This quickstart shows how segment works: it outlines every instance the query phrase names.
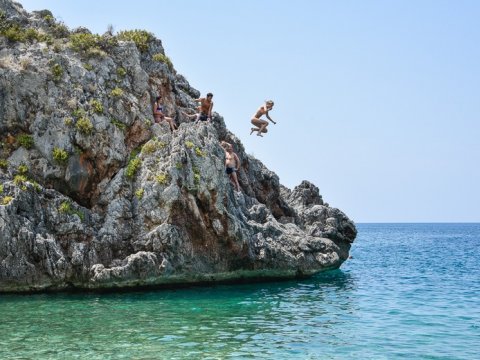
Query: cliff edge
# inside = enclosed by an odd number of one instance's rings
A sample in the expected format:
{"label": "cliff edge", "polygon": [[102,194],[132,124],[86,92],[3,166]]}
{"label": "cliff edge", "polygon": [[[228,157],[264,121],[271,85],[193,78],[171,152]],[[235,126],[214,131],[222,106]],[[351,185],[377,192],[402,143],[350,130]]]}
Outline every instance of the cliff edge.
{"label": "cliff edge", "polygon": [[[246,152],[238,138],[226,129],[223,118],[217,113],[211,123],[195,125],[180,113],[196,108],[193,100],[200,95],[174,68],[158,39],[148,32],[137,30],[96,35],[84,28],[71,30],[56,20],[48,10],[28,13],[18,4],[8,0],[0,1],[0,292],[14,292],[71,289],[103,289],[248,279],[290,278],[310,275],[324,270],[338,268],[348,257],[348,251],[356,236],[355,225],[342,212],[325,204],[317,187],[306,180],[292,190],[280,185],[278,176]],[[232,143],[243,165],[238,174],[242,192],[235,193],[224,170],[225,154],[219,143],[223,140]],[[151,106],[158,92],[162,94],[167,113],[176,119],[179,129],[172,134],[166,124],[153,124]]]}

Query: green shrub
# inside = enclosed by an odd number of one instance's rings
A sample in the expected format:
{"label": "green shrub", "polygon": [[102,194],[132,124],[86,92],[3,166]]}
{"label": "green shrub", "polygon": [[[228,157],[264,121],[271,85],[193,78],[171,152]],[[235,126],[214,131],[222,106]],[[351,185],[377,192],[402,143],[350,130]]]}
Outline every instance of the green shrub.
{"label": "green shrub", "polygon": [[125,130],[127,126],[123,123],[114,118],[112,118],[111,121],[111,123],[121,130]]}
{"label": "green shrub", "polygon": [[127,73],[125,69],[122,67],[118,67],[116,71],[117,75],[122,78],[124,78],[125,77]]}
{"label": "green shrub", "polygon": [[69,215],[78,215],[82,222],[83,221],[85,216],[84,213],[79,210],[77,210],[73,209],[70,203],[71,202],[65,201],[61,203],[58,209],[60,213],[61,213]]}
{"label": "green shrub", "polygon": [[90,58],[103,58],[107,56],[107,53],[103,50],[99,48],[95,47],[93,48],[91,48],[86,51],[86,56]]}
{"label": "green shrub", "polygon": [[67,161],[69,156],[67,152],[64,150],[60,148],[56,147],[53,148],[52,155],[54,160],[60,163],[64,163]]}
{"label": "green shrub", "polygon": [[68,117],[64,119],[64,124],[68,126],[72,126],[73,124],[73,119],[69,117]]}
{"label": "green shrub", "polygon": [[58,209],[60,213],[67,213],[67,214],[71,212],[72,211],[70,203],[66,201],[65,201],[61,203]]}
{"label": "green shrub", "polygon": [[183,164],[181,162],[177,162],[175,166],[177,170],[179,170],[183,169]]}
{"label": "green shrub", "polygon": [[51,37],[47,35],[39,33],[36,29],[32,28],[25,28],[19,25],[20,24],[13,23],[6,19],[4,12],[0,17],[0,36],[4,36],[5,38],[11,42],[22,42],[45,41],[48,43],[52,41]]}
{"label": "green shrub", "polygon": [[39,184],[35,181],[31,180],[28,181],[33,185],[34,189],[36,192],[40,192],[41,188]]}
{"label": "green shrub", "polygon": [[136,147],[138,148],[133,149],[130,155],[129,160],[129,161],[135,158],[141,151],[141,147]]}
{"label": "green shrub", "polygon": [[28,28],[23,31],[24,41],[27,41],[32,42],[36,40],[38,41],[45,40],[45,35],[41,35],[36,29],[30,28]]}
{"label": "green shrub", "polygon": [[115,87],[117,88],[114,88],[111,92],[111,96],[115,97],[119,97],[122,96],[124,92],[123,91],[121,88]]}
{"label": "green shrub", "polygon": [[57,63],[56,63],[52,66],[51,70],[52,76],[53,74],[54,81],[58,82],[62,77],[64,72],[64,71],[61,65]]}
{"label": "green shrub", "polygon": [[3,193],[3,184],[0,184],[0,194]]}
{"label": "green shrub", "polygon": [[150,33],[144,30],[129,30],[127,31],[121,31],[118,35],[118,39],[126,41],[133,41],[140,52],[147,52],[149,44],[154,38],[153,34]]}
{"label": "green shrub", "polygon": [[196,155],[200,157],[205,157],[206,155],[207,154],[198,147],[196,147],[195,150]]}
{"label": "green shrub", "polygon": [[155,179],[159,184],[163,185],[167,185],[169,181],[169,177],[168,174],[162,173],[155,175]]}
{"label": "green shrub", "polygon": [[143,188],[139,188],[141,189],[136,190],[135,194],[138,199],[141,200],[143,197],[144,193],[144,189]]}
{"label": "green shrub", "polygon": [[74,50],[78,52],[82,52],[86,53],[89,49],[99,49],[100,38],[97,34],[81,33],[71,34],[69,38],[70,42],[70,47]]}
{"label": "green shrub", "polygon": [[6,196],[2,198],[0,202],[0,205],[4,205],[5,206],[9,204],[13,199],[14,198],[10,196]]}
{"label": "green shrub", "polygon": [[126,172],[126,176],[129,178],[133,178],[141,166],[141,159],[137,158],[134,158],[130,160],[127,166]]}
{"label": "green shrub", "polygon": [[19,174],[14,177],[13,181],[16,186],[20,186],[25,184],[28,180],[26,176],[24,175]]}
{"label": "green shrub", "polygon": [[200,172],[198,168],[194,167],[192,168],[194,175],[194,183],[197,187],[199,185],[201,178]]}
{"label": "green shrub", "polygon": [[43,18],[47,23],[49,25],[53,25],[55,21],[55,19],[52,14],[47,14],[43,16]]}
{"label": "green shrub", "polygon": [[28,166],[24,164],[22,164],[18,166],[17,170],[20,174],[24,174],[28,172]]}
{"label": "green shrub", "polygon": [[159,53],[152,55],[152,59],[155,61],[161,62],[166,64],[170,70],[173,70],[173,65],[171,61],[168,56],[165,55],[160,53]]}
{"label": "green shrub", "polygon": [[56,23],[51,26],[51,30],[50,30],[54,37],[59,38],[64,38],[68,37],[70,33],[68,27],[64,24],[60,22],[61,23]]}
{"label": "green shrub", "polygon": [[93,69],[93,65],[92,65],[88,63],[84,63],[83,66],[87,71],[92,71]]}
{"label": "green shrub", "polygon": [[20,145],[27,149],[31,149],[32,148],[34,144],[34,140],[32,136],[30,135],[24,134],[22,134],[18,136],[17,140]]}
{"label": "green shrub", "polygon": [[100,46],[104,49],[110,49],[116,47],[118,44],[118,39],[115,37],[109,34],[104,34],[100,37],[99,42]]}
{"label": "green shrub", "polygon": [[0,34],[1,35],[11,42],[25,42],[26,40],[25,30],[21,28],[18,24],[12,24],[6,23],[4,26],[3,24]]}
{"label": "green shrub", "polygon": [[199,173],[195,173],[194,176],[194,181],[195,185],[197,185],[198,186],[200,182],[201,177]]}
{"label": "green shrub", "polygon": [[9,168],[8,167],[8,161],[4,159],[0,159],[0,168],[5,169]]}
{"label": "green shrub", "polygon": [[90,105],[94,111],[95,112],[98,114],[100,114],[104,112],[103,106],[100,101],[96,100],[97,99],[93,99],[90,101]]}
{"label": "green shrub", "polygon": [[186,147],[190,149],[194,147],[194,143],[190,141],[186,141],[185,144]]}
{"label": "green shrub", "polygon": [[160,149],[161,149],[165,148],[166,144],[164,142],[156,140],[151,140],[145,144],[142,148],[141,152],[146,154],[150,154]]}
{"label": "green shrub", "polygon": [[85,117],[82,117],[77,120],[76,127],[81,133],[88,135],[92,133],[94,128],[92,123],[89,118]]}
{"label": "green shrub", "polygon": [[86,116],[86,112],[85,110],[81,108],[78,108],[72,112],[72,116],[76,118],[77,119],[82,118],[80,117],[84,117]]}

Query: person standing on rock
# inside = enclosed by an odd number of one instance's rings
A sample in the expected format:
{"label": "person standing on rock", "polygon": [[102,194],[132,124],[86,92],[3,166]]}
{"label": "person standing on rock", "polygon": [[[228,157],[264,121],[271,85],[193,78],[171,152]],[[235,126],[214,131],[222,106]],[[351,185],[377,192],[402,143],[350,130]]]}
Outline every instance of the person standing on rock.
{"label": "person standing on rock", "polygon": [[153,114],[155,123],[159,123],[164,120],[168,122],[169,125],[172,132],[176,129],[176,127],[174,123],[172,118],[170,117],[165,116],[164,111],[164,107],[161,102],[161,96],[157,96],[155,102],[153,106]]}
{"label": "person standing on rock", "polygon": [[255,128],[251,128],[250,136],[253,132],[257,131],[257,136],[263,137],[262,133],[266,133],[269,131],[265,128],[270,124],[266,120],[260,119],[263,115],[266,115],[267,119],[271,121],[272,123],[277,124],[274,120],[269,117],[269,111],[273,108],[274,102],[271,100],[267,100],[265,104],[258,108],[258,109],[251,119],[251,123],[257,127]]}
{"label": "person standing on rock", "polygon": [[207,93],[206,98],[199,98],[194,100],[195,102],[200,103],[199,112],[199,117],[198,115],[196,121],[211,121],[212,115],[213,104],[212,97],[213,99],[213,94],[211,93]]}
{"label": "person standing on rock", "polygon": [[241,192],[240,186],[238,181],[237,172],[239,169],[241,164],[238,155],[233,151],[233,147],[229,142],[222,141],[221,144],[222,147],[225,151],[226,161],[225,159],[226,173],[229,177],[231,182],[234,186],[237,192]]}

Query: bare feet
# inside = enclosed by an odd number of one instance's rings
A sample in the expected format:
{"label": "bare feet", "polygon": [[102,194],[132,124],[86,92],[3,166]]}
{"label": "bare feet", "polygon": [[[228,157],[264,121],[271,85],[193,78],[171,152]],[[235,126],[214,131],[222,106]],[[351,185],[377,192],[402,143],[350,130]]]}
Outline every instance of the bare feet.
{"label": "bare feet", "polygon": [[251,128],[251,131],[250,136],[254,131],[258,131],[258,129],[257,128]]}
{"label": "bare feet", "polygon": [[257,136],[263,137],[263,136],[260,132],[256,134],[258,135]]}

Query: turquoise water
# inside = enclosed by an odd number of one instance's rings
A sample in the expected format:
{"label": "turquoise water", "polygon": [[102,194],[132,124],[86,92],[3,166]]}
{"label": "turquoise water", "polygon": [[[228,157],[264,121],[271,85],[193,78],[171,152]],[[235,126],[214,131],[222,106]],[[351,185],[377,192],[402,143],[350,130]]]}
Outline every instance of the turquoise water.
{"label": "turquoise water", "polygon": [[250,359],[254,358],[279,359],[480,359],[480,224],[360,224],[358,238],[351,251],[353,258],[345,263],[340,270],[322,274],[308,280],[232,286],[224,286],[115,294],[69,294],[18,296],[0,296],[0,359]]}

